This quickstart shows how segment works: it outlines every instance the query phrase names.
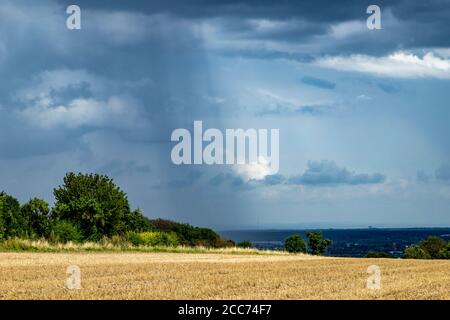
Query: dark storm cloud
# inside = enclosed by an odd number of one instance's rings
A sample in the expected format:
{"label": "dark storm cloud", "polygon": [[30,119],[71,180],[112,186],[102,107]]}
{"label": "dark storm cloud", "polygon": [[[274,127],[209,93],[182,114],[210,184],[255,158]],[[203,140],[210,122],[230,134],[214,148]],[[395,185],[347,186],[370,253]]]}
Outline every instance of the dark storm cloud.
{"label": "dark storm cloud", "polygon": [[1,131],[0,140],[0,157],[13,158],[24,158],[39,155],[47,155],[77,149],[83,151],[84,147],[82,140],[77,132],[72,132],[49,129],[44,130],[30,126],[24,121],[13,115],[0,110],[1,119],[0,120]]}
{"label": "dark storm cloud", "polygon": [[[332,1],[214,1],[199,0],[183,1],[108,1],[107,5],[97,1],[81,0],[77,2],[83,7],[96,10],[124,10],[152,15],[157,14],[169,14],[175,19],[184,19],[194,22],[207,21],[219,28],[226,37],[243,40],[270,41],[282,44],[309,44],[311,45],[296,51],[275,49],[267,47],[263,50],[237,47],[221,48],[221,53],[229,55],[243,55],[259,58],[285,58],[305,61],[318,54],[344,54],[359,53],[381,55],[400,49],[414,49],[426,47],[445,47],[450,45],[450,29],[447,24],[450,13],[450,2],[442,0],[423,1],[389,0],[375,2],[382,10],[382,23],[383,29],[371,32],[364,28],[367,16],[366,9],[373,2],[352,0]],[[359,21],[365,30],[348,36],[333,38],[327,37],[333,32],[332,28],[340,25],[337,31],[350,27],[341,24],[352,21]],[[115,21],[105,21],[106,25]]]}
{"label": "dark storm cloud", "polygon": [[[121,10],[125,9],[154,14],[155,13],[171,13],[183,17],[198,18],[228,16],[239,17],[250,17],[257,18],[261,17],[272,18],[286,18],[302,16],[321,21],[335,21],[350,18],[358,13],[358,2],[353,0],[329,1],[318,0],[314,1],[294,1],[282,0],[278,1],[266,0],[253,1],[249,0],[245,1],[239,0],[218,0],[214,1],[206,0],[192,0],[188,1],[168,0],[157,0],[149,1],[143,0],[129,1],[113,0],[107,2],[107,8],[112,9]],[[76,2],[81,6],[97,9],[105,9],[106,4],[97,1],[89,0],[80,0]],[[378,3],[397,3],[401,1],[378,1]],[[65,1],[68,4],[73,2]]]}

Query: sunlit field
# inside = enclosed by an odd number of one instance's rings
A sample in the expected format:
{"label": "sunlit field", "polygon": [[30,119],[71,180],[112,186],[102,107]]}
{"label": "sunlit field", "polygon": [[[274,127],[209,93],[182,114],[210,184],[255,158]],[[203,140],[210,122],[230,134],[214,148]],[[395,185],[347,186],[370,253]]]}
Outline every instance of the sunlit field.
{"label": "sunlit field", "polygon": [[[450,261],[436,260],[366,259],[321,258],[304,255],[275,255],[195,253],[0,253],[0,299],[7,299],[450,299]],[[80,266],[81,273],[81,290],[71,290],[66,287],[67,280],[66,269],[72,265]],[[368,276],[367,269],[371,264],[381,267],[381,289],[375,290],[366,288]]]}

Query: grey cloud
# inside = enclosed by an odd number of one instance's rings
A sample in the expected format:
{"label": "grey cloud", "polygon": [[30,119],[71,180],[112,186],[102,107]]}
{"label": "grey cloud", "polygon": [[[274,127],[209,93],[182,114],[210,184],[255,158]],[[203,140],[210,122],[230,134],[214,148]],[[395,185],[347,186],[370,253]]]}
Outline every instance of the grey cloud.
{"label": "grey cloud", "polygon": [[432,178],[433,177],[424,171],[422,170],[418,170],[416,176],[417,181],[425,183],[429,182]]}
{"label": "grey cloud", "polygon": [[280,185],[284,184],[287,185],[322,186],[353,185],[375,184],[382,183],[386,180],[385,176],[379,173],[369,174],[364,174],[356,173],[345,168],[337,166],[333,161],[309,161],[307,169],[303,174],[291,176],[286,176],[279,174],[266,176],[262,181],[250,181],[253,183],[269,186]]}
{"label": "grey cloud", "polygon": [[309,161],[307,170],[303,174],[289,178],[288,183],[291,184],[316,186],[325,185],[338,185],[345,184],[349,185],[372,184],[382,183],[386,180],[385,176],[379,173],[369,174],[361,174],[350,171],[345,168],[337,166],[333,161]]}
{"label": "grey cloud", "polygon": [[136,160],[123,161],[121,160],[114,160],[99,168],[98,172],[116,177],[122,175],[129,176],[133,174],[145,174],[150,172],[151,170],[150,166],[146,165],[142,165],[138,164]]}
{"label": "grey cloud", "polygon": [[266,108],[256,113],[256,116],[260,117],[267,116],[291,116],[300,115],[319,116],[331,112],[332,108],[331,106],[321,105],[315,105],[311,106],[307,105],[295,107],[294,108],[286,106],[287,105],[278,104],[270,108]]}
{"label": "grey cloud", "polygon": [[[303,59],[309,55],[359,53],[382,55],[397,49],[414,49],[422,47],[444,47],[450,44],[450,30],[447,26],[447,17],[450,12],[450,3],[439,0],[429,1],[424,5],[405,0],[389,1],[378,0],[377,4],[382,8],[383,29],[376,32],[365,31],[348,37],[332,38],[332,27],[357,21],[364,26],[367,17],[366,8],[371,3],[362,3],[355,1],[278,1],[258,1],[257,5],[251,1],[222,1],[191,1],[187,3],[167,1],[153,1],[147,4],[141,2],[127,3],[127,9],[150,13],[167,12],[179,19],[186,19],[195,23],[199,21],[206,22],[220,30],[221,36],[231,44],[237,40],[253,41],[259,45],[247,48],[243,48],[237,44],[219,49],[224,53],[271,59],[276,58]],[[298,50],[293,50],[292,45],[297,46]],[[102,6],[95,4],[97,8]],[[92,2],[87,1],[91,6]]]}
{"label": "grey cloud", "polygon": [[210,185],[219,186],[227,183],[236,187],[243,186],[254,187],[263,185],[265,186],[288,185],[321,186],[356,185],[377,184],[382,183],[387,179],[384,175],[379,173],[367,174],[356,173],[345,168],[337,166],[333,161],[309,161],[308,166],[303,174],[291,176],[286,176],[281,174],[269,175],[261,180],[256,180],[244,181],[241,177],[228,173],[220,173],[209,180]]}
{"label": "grey cloud", "polygon": [[277,175],[270,175],[266,176],[262,182],[265,185],[276,185],[283,184],[286,180],[286,179],[283,175],[279,174],[275,174]]}
{"label": "grey cloud", "polygon": [[435,176],[438,181],[445,182],[450,182],[450,164],[446,163],[443,163],[435,172]]}
{"label": "grey cloud", "polygon": [[401,90],[399,85],[396,85],[388,83],[378,83],[377,86],[379,89],[386,93],[390,94],[397,93]]}
{"label": "grey cloud", "polygon": [[241,177],[234,175],[230,173],[220,173],[212,177],[209,181],[209,183],[214,186],[220,186],[225,185],[235,187],[239,187],[244,186],[245,182]]}
{"label": "grey cloud", "polygon": [[303,83],[312,86],[317,87],[323,89],[334,89],[336,86],[336,84],[332,82],[326,80],[313,77],[304,77],[302,80]]}
{"label": "grey cloud", "polygon": [[[49,34],[54,41],[48,46],[33,46],[39,48],[36,53],[37,58],[45,61],[47,48],[53,48],[52,55],[57,56],[53,63],[58,63],[61,57],[70,55],[75,63],[89,63],[90,54],[103,58],[112,45],[121,54],[129,46],[147,46],[156,49],[153,55],[158,57],[161,47],[171,48],[179,51],[179,46],[189,46],[190,50],[201,50],[204,45],[208,46],[207,29],[217,29],[220,34],[219,38],[228,44],[215,49],[225,55],[241,55],[266,59],[284,58],[303,61],[313,59],[316,55],[361,53],[376,55],[382,55],[400,49],[413,49],[429,47],[450,47],[450,30],[447,23],[447,18],[450,13],[450,3],[439,0],[428,1],[426,5],[404,0],[378,1],[383,13],[383,29],[372,32],[364,28],[368,3],[362,3],[350,0],[336,1],[258,1],[257,5],[252,1],[247,0],[225,1],[206,1],[202,0],[185,2],[181,1],[110,1],[106,3],[89,0],[81,0],[77,2],[86,12],[83,25],[90,32],[68,37],[65,28],[58,28],[58,24],[64,26],[64,15],[50,15],[52,5],[62,11],[70,2],[44,1],[45,8],[33,16],[33,10],[26,10],[31,1],[18,1],[24,8],[24,12],[30,12],[30,19],[43,13],[49,23],[41,27],[40,20],[35,23],[40,28],[36,35]],[[363,26],[363,30],[353,33],[354,22]],[[94,45],[104,45],[104,50],[90,50]],[[37,44],[48,37],[33,39],[32,43]],[[133,58],[141,60],[138,50]],[[338,28],[340,34],[336,38],[333,33]],[[83,51],[83,55],[72,54],[78,52]],[[5,47],[11,47],[11,42]]]}
{"label": "grey cloud", "polygon": [[177,178],[172,180],[168,182],[168,187],[171,188],[176,188],[176,189],[180,188],[184,188],[193,186],[194,184],[200,180],[204,173],[198,170],[192,170],[187,172],[182,178]]}

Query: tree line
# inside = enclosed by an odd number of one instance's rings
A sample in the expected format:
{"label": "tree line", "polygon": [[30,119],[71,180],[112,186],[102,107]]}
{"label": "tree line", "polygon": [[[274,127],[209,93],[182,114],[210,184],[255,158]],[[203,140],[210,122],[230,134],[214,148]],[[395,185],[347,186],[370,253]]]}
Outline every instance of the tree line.
{"label": "tree line", "polygon": [[233,242],[222,239],[217,233],[210,229],[196,227],[189,225],[160,219],[151,220],[144,216],[139,209],[131,210],[127,195],[108,176],[96,174],[68,173],[63,180],[63,184],[53,190],[55,201],[53,208],[45,201],[38,198],[33,198],[23,205],[14,197],[4,192],[0,192],[0,239],[17,238],[35,239],[42,238],[55,242],[67,242],[98,241],[102,239],[117,236],[129,238],[137,244],[145,243],[151,238],[151,243],[163,244],[167,243],[178,245],[217,247],[234,246]]}
{"label": "tree line", "polygon": [[[429,236],[429,237],[421,241],[417,244],[410,245],[405,249],[403,254],[403,258],[408,259],[450,259],[450,241],[447,241],[437,236]],[[390,253],[381,252],[369,251],[366,257],[369,258],[394,258]]]}
{"label": "tree line", "polygon": [[305,241],[300,235],[296,234],[292,235],[285,239],[284,244],[285,250],[291,253],[309,253],[313,255],[323,255],[326,253],[327,247],[331,245],[332,241],[328,239],[323,239],[323,235],[321,231],[314,232],[309,232],[305,235],[308,239],[308,245]]}

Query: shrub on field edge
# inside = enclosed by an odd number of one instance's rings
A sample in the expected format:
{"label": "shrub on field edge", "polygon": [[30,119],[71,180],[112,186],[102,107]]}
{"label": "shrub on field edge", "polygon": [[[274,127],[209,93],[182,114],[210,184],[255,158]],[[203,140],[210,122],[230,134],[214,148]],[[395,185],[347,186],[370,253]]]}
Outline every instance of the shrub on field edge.
{"label": "shrub on field edge", "polygon": [[440,259],[450,259],[450,241],[448,242],[446,247],[440,251],[439,256]]}
{"label": "shrub on field edge", "polygon": [[50,239],[55,242],[61,242],[65,243],[70,241],[75,242],[79,242],[83,240],[83,234],[76,225],[69,221],[64,220],[60,220],[53,223],[52,228],[50,235]]}
{"label": "shrub on field edge", "polygon": [[306,253],[307,251],[307,247],[306,243],[301,236],[300,236],[296,234],[290,236],[285,240],[284,244],[285,250],[291,253]]}
{"label": "shrub on field edge", "polygon": [[247,240],[243,241],[239,243],[238,244],[237,246],[241,248],[251,248],[252,246],[252,245],[251,241],[250,241]]}
{"label": "shrub on field edge", "polygon": [[390,254],[383,252],[369,251],[366,256],[366,258],[392,258],[394,257]]}
{"label": "shrub on field edge", "polygon": [[428,252],[427,252],[419,246],[415,245],[414,245],[407,248],[404,253],[404,258],[409,259],[430,259],[431,257]]}
{"label": "shrub on field edge", "polygon": [[175,246],[179,245],[179,241],[177,235],[171,232],[143,232],[139,233],[135,232],[128,232],[126,236],[127,240],[134,246],[144,245],[149,246]]}
{"label": "shrub on field edge", "polygon": [[436,259],[440,258],[440,255],[441,251],[445,249],[447,245],[447,241],[439,237],[435,236],[431,236],[426,239],[421,241],[419,244],[420,248],[421,248],[429,254],[432,259]]}

